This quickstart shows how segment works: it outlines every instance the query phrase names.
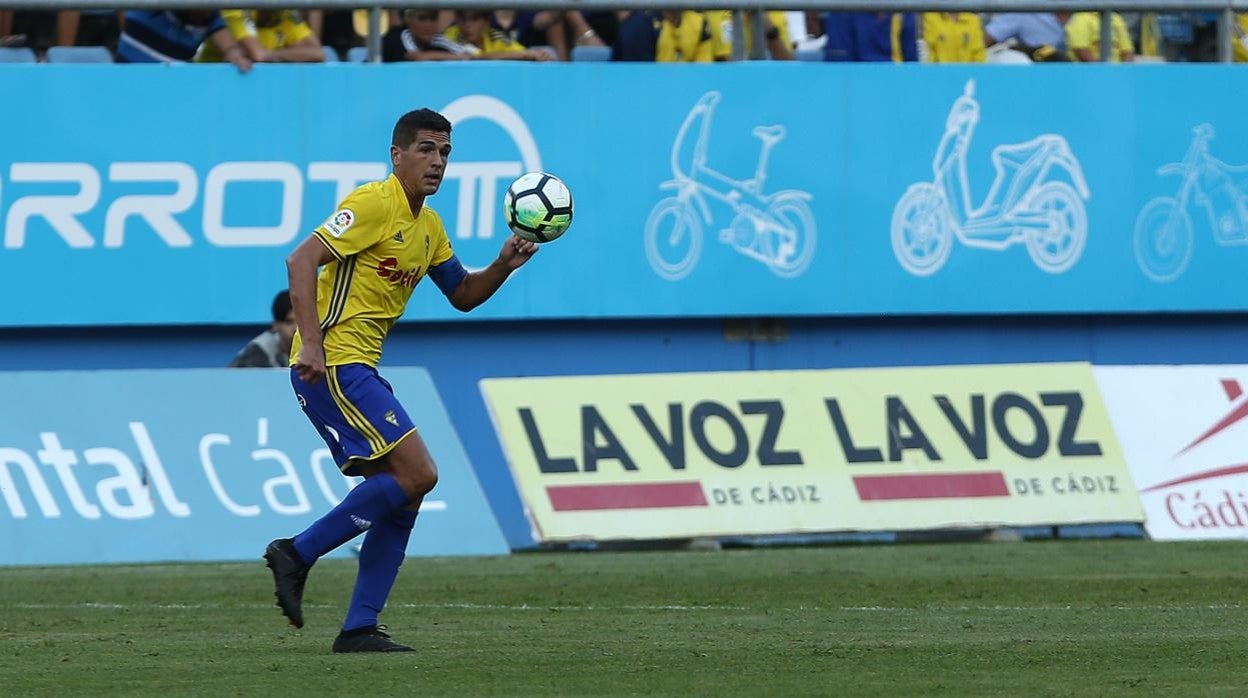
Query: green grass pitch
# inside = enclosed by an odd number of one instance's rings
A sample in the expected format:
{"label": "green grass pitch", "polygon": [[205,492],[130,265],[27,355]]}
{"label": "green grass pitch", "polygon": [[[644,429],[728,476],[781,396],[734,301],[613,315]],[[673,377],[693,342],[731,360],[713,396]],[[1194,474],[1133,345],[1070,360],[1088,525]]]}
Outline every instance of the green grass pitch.
{"label": "green grass pitch", "polygon": [[409,559],[383,616],[396,640],[417,646],[418,652],[399,655],[333,655],[328,651],[349,595],[355,565],[349,561],[324,561],[313,570],[305,597],[307,625],[301,632],[288,628],[273,605],[270,578],[262,563],[0,569],[0,695],[517,696],[663,695],[688,696],[799,696],[1246,695],[1248,686],[1248,545],[1241,543],[1154,543],[1140,540],[771,548],[714,552],[536,553],[485,559]]}

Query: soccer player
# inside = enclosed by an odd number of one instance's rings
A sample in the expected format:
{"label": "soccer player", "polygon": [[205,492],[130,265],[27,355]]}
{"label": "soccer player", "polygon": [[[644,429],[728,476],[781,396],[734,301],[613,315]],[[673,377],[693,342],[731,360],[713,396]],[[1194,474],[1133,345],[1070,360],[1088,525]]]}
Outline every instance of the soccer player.
{"label": "soccer player", "polygon": [[385,336],[403,312],[414,287],[427,273],[456,309],[467,312],[489,299],[514,270],[526,263],[537,250],[536,244],[510,236],[490,266],[468,274],[453,252],[440,217],[424,201],[439,189],[451,150],[451,123],[437,112],[421,108],[403,115],[394,127],[390,152],[393,172],[387,179],[358,187],[287,259],[289,287],[298,331],[292,345],[291,380],[299,404],[327,445],[344,474],[365,477],[339,504],[297,536],[271,541],[263,556],[273,573],[278,607],[296,629],[303,626],[302,593],[309,570],[319,558],[367,530],[362,544],[355,587],[342,629],[333,644],[333,652],[401,652],[412,648],[393,642],[377,621],[401,565],[422,499],[437,484],[437,467],[412,421],[376,369]]}

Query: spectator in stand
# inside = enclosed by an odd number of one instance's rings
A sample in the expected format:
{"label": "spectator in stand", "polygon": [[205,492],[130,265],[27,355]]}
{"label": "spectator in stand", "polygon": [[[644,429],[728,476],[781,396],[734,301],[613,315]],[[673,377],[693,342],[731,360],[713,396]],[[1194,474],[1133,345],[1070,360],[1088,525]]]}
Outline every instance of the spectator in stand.
{"label": "spectator in stand", "polygon": [[[345,55],[351,48],[366,45],[370,9],[309,9],[301,13],[310,30],[324,48],[332,49],[339,55]],[[385,10],[380,13],[380,33],[383,37],[389,32],[391,27],[403,24],[398,10]]]}
{"label": "spectator in stand", "polygon": [[515,23],[518,33],[515,39],[526,46],[550,45],[555,50],[559,60],[569,61],[571,48],[578,45],[604,46],[604,43],[582,13],[575,10],[564,11],[521,11],[516,13]]}
{"label": "spectator in stand", "polygon": [[660,62],[711,62],[721,60],[727,60],[730,56],[730,45],[724,50],[725,46],[717,39],[718,31],[708,12],[664,10],[662,14],[661,26],[656,42],[656,52],[655,61]]}
{"label": "spectator in stand", "polygon": [[922,34],[930,62],[937,63],[982,63],[986,61],[986,50],[983,27],[978,14],[966,12],[953,13],[945,12],[928,12],[922,14]]}
{"label": "spectator in stand", "polygon": [[473,58],[487,60],[518,60],[541,61],[549,60],[552,56],[545,51],[529,49],[521,43],[513,40],[501,31],[493,26],[493,12],[481,10],[465,10],[457,13],[457,23],[446,30],[446,38],[465,46]]}
{"label": "spectator in stand", "polygon": [[48,11],[29,10],[13,11],[0,9],[0,47],[29,47],[37,53],[43,53],[48,47],[59,44],[58,19],[61,13]]}
{"label": "spectator in stand", "polygon": [[[359,45],[365,44],[369,35],[369,28],[371,20],[371,9],[361,9],[346,11],[346,23],[349,27],[350,33],[360,41]],[[403,23],[401,10],[384,10],[379,13],[379,31],[383,36],[393,27]],[[439,12],[439,31],[443,30],[450,21],[448,12]],[[441,22],[442,16],[447,16],[446,24]]]}
{"label": "spectator in stand", "polygon": [[824,30],[827,40],[824,48],[825,60],[837,62],[913,62],[918,60],[916,22],[914,13],[854,12],[829,12],[824,15]]}
{"label": "spectator in stand", "polygon": [[[322,9],[303,9],[302,14],[304,20],[318,40],[322,40],[325,26],[325,20],[326,10]],[[382,14],[384,18],[388,13],[384,12]],[[383,29],[383,35],[385,30]]]}
{"label": "spectator in stand", "polygon": [[410,9],[403,12],[403,24],[394,26],[383,38],[382,51],[383,62],[443,60],[466,60],[472,57],[470,49],[448,38],[440,32],[438,27],[439,13],[433,9]]}
{"label": "spectator in stand", "polygon": [[1067,61],[1065,24],[1070,20],[1070,13],[1000,13],[994,16],[985,29],[985,42],[988,47],[1001,43],[1013,42],[1013,49],[1026,55],[1034,62],[1060,62]]}
{"label": "spectator in stand", "polygon": [[243,74],[251,69],[252,62],[226,28],[221,12],[204,10],[182,11],[127,11],[118,46],[118,58],[120,62],[146,63],[161,62],[186,62],[193,59],[201,44],[208,41],[214,44],[228,62],[233,63]]}
{"label": "spectator in stand", "polygon": [[[521,38],[521,34],[529,34],[526,27],[520,25],[519,21],[523,13],[512,10],[493,10],[491,27],[501,33],[508,41],[526,46],[530,46]],[[544,45],[543,41],[532,44],[533,46]],[[455,23],[459,18],[460,13],[456,12]],[[445,31],[449,32],[450,27]]]}
{"label": "spectator in stand", "polygon": [[806,11],[789,11],[785,13],[788,21],[789,33],[795,52],[803,50],[817,50],[822,52],[826,39],[824,32],[821,12],[808,10]]}
{"label": "spectator in stand", "polygon": [[[352,26],[351,10],[304,9],[300,11],[300,15],[322,49],[332,49],[339,55],[345,54],[353,46],[363,46],[363,40],[358,40]],[[389,31],[389,20],[394,11],[382,11],[382,37]]]}
{"label": "spectator in stand", "polygon": [[13,33],[14,21],[14,15],[13,11],[0,9],[0,47],[11,47],[24,45],[25,37]]}
{"label": "spectator in stand", "polygon": [[662,18],[657,12],[624,10],[617,13],[618,30],[616,40],[612,47],[612,60],[628,62],[653,62],[656,58],[658,37],[662,26]]}
{"label": "spectator in stand", "polygon": [[60,46],[104,46],[115,51],[118,37],[125,12],[116,10],[62,10],[56,14],[56,44]]}
{"label": "spectator in stand", "polygon": [[[325,61],[324,50],[319,40],[297,12],[288,10],[243,10],[234,9],[221,11],[227,30],[253,62],[313,63]],[[219,49],[212,43],[204,43],[196,58],[197,62],[222,62],[224,57]]]}
{"label": "spectator in stand", "polygon": [[1236,20],[1232,28],[1232,50],[1234,62],[1241,63],[1248,62],[1248,13],[1240,13],[1236,15]]}
{"label": "spectator in stand", "polygon": [[1137,45],[1138,49],[1137,60],[1143,58],[1147,60],[1160,61],[1164,62],[1166,54],[1166,40],[1162,33],[1159,14],[1154,12],[1147,12],[1138,14],[1138,20],[1136,31],[1139,40]]}
{"label": "spectator in stand", "polygon": [[292,340],[296,327],[289,290],[281,290],[274,298],[271,305],[272,323],[269,329],[252,339],[227,365],[232,368],[275,367],[287,368],[290,364],[290,356]]}
{"label": "spectator in stand", "polygon": [[56,12],[40,11],[16,13],[0,9],[0,47],[27,46],[41,53],[51,46],[103,46],[115,52],[124,16],[124,10],[61,10]]}
{"label": "spectator in stand", "polygon": [[[1101,62],[1100,34],[1101,28],[1100,12],[1080,12],[1072,14],[1065,26],[1066,38],[1070,60],[1078,62]],[[1134,58],[1134,48],[1124,19],[1117,13],[1113,13],[1111,23],[1112,48],[1110,62],[1132,62]]]}
{"label": "spectator in stand", "polygon": [[[794,55],[789,36],[788,21],[783,11],[768,11],[763,16],[765,45],[768,56],[775,60],[794,60]],[[718,11],[709,13],[717,32],[717,39],[722,47],[716,54],[722,53],[731,59],[733,42],[733,13],[728,11]],[[747,58],[753,53],[754,47],[753,29],[757,10],[743,11],[743,19],[745,43],[745,54]]]}
{"label": "spectator in stand", "polygon": [[619,27],[618,14],[615,10],[595,10],[581,12],[584,19],[600,43],[605,46],[612,46],[616,42]]}

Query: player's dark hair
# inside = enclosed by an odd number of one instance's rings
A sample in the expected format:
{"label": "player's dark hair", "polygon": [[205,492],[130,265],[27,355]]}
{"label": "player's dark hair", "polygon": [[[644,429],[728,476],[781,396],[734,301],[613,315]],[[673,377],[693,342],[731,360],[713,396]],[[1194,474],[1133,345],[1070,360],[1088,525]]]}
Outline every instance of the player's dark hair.
{"label": "player's dark hair", "polygon": [[280,322],[285,320],[292,308],[289,291],[283,290],[278,292],[273,300],[271,308],[272,316],[274,322]]}
{"label": "player's dark hair", "polygon": [[417,132],[421,130],[440,132],[451,134],[451,123],[442,114],[427,108],[422,108],[405,113],[395,124],[392,139],[392,145],[396,146],[402,150],[406,150],[415,141]]}

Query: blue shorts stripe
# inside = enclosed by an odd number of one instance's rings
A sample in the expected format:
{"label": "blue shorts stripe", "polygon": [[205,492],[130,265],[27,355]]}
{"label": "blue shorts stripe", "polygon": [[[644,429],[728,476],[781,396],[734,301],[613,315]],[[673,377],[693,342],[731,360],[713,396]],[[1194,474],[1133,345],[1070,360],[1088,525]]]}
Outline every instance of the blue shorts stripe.
{"label": "blue shorts stripe", "polygon": [[343,389],[337,375],[337,369],[335,366],[335,382],[343,405],[353,413],[360,424],[361,430],[373,445],[374,453],[385,449],[387,442],[385,438],[360,407],[354,402],[350,398]]}
{"label": "blue shorts stripe", "polygon": [[342,405],[344,401],[340,394],[340,389],[334,377],[334,367],[327,367],[327,372],[325,378],[326,389],[329,395],[331,403],[341,417],[351,429],[358,433],[366,439],[369,450],[375,450],[376,446],[371,435],[361,429],[358,416]]}
{"label": "blue shorts stripe", "polygon": [[336,366],[329,366],[327,373],[327,379],[333,399],[347,421],[362,435],[366,438],[373,452],[381,451],[386,445],[385,441],[377,431],[360,411],[347,397],[343,391],[338,379]]}

